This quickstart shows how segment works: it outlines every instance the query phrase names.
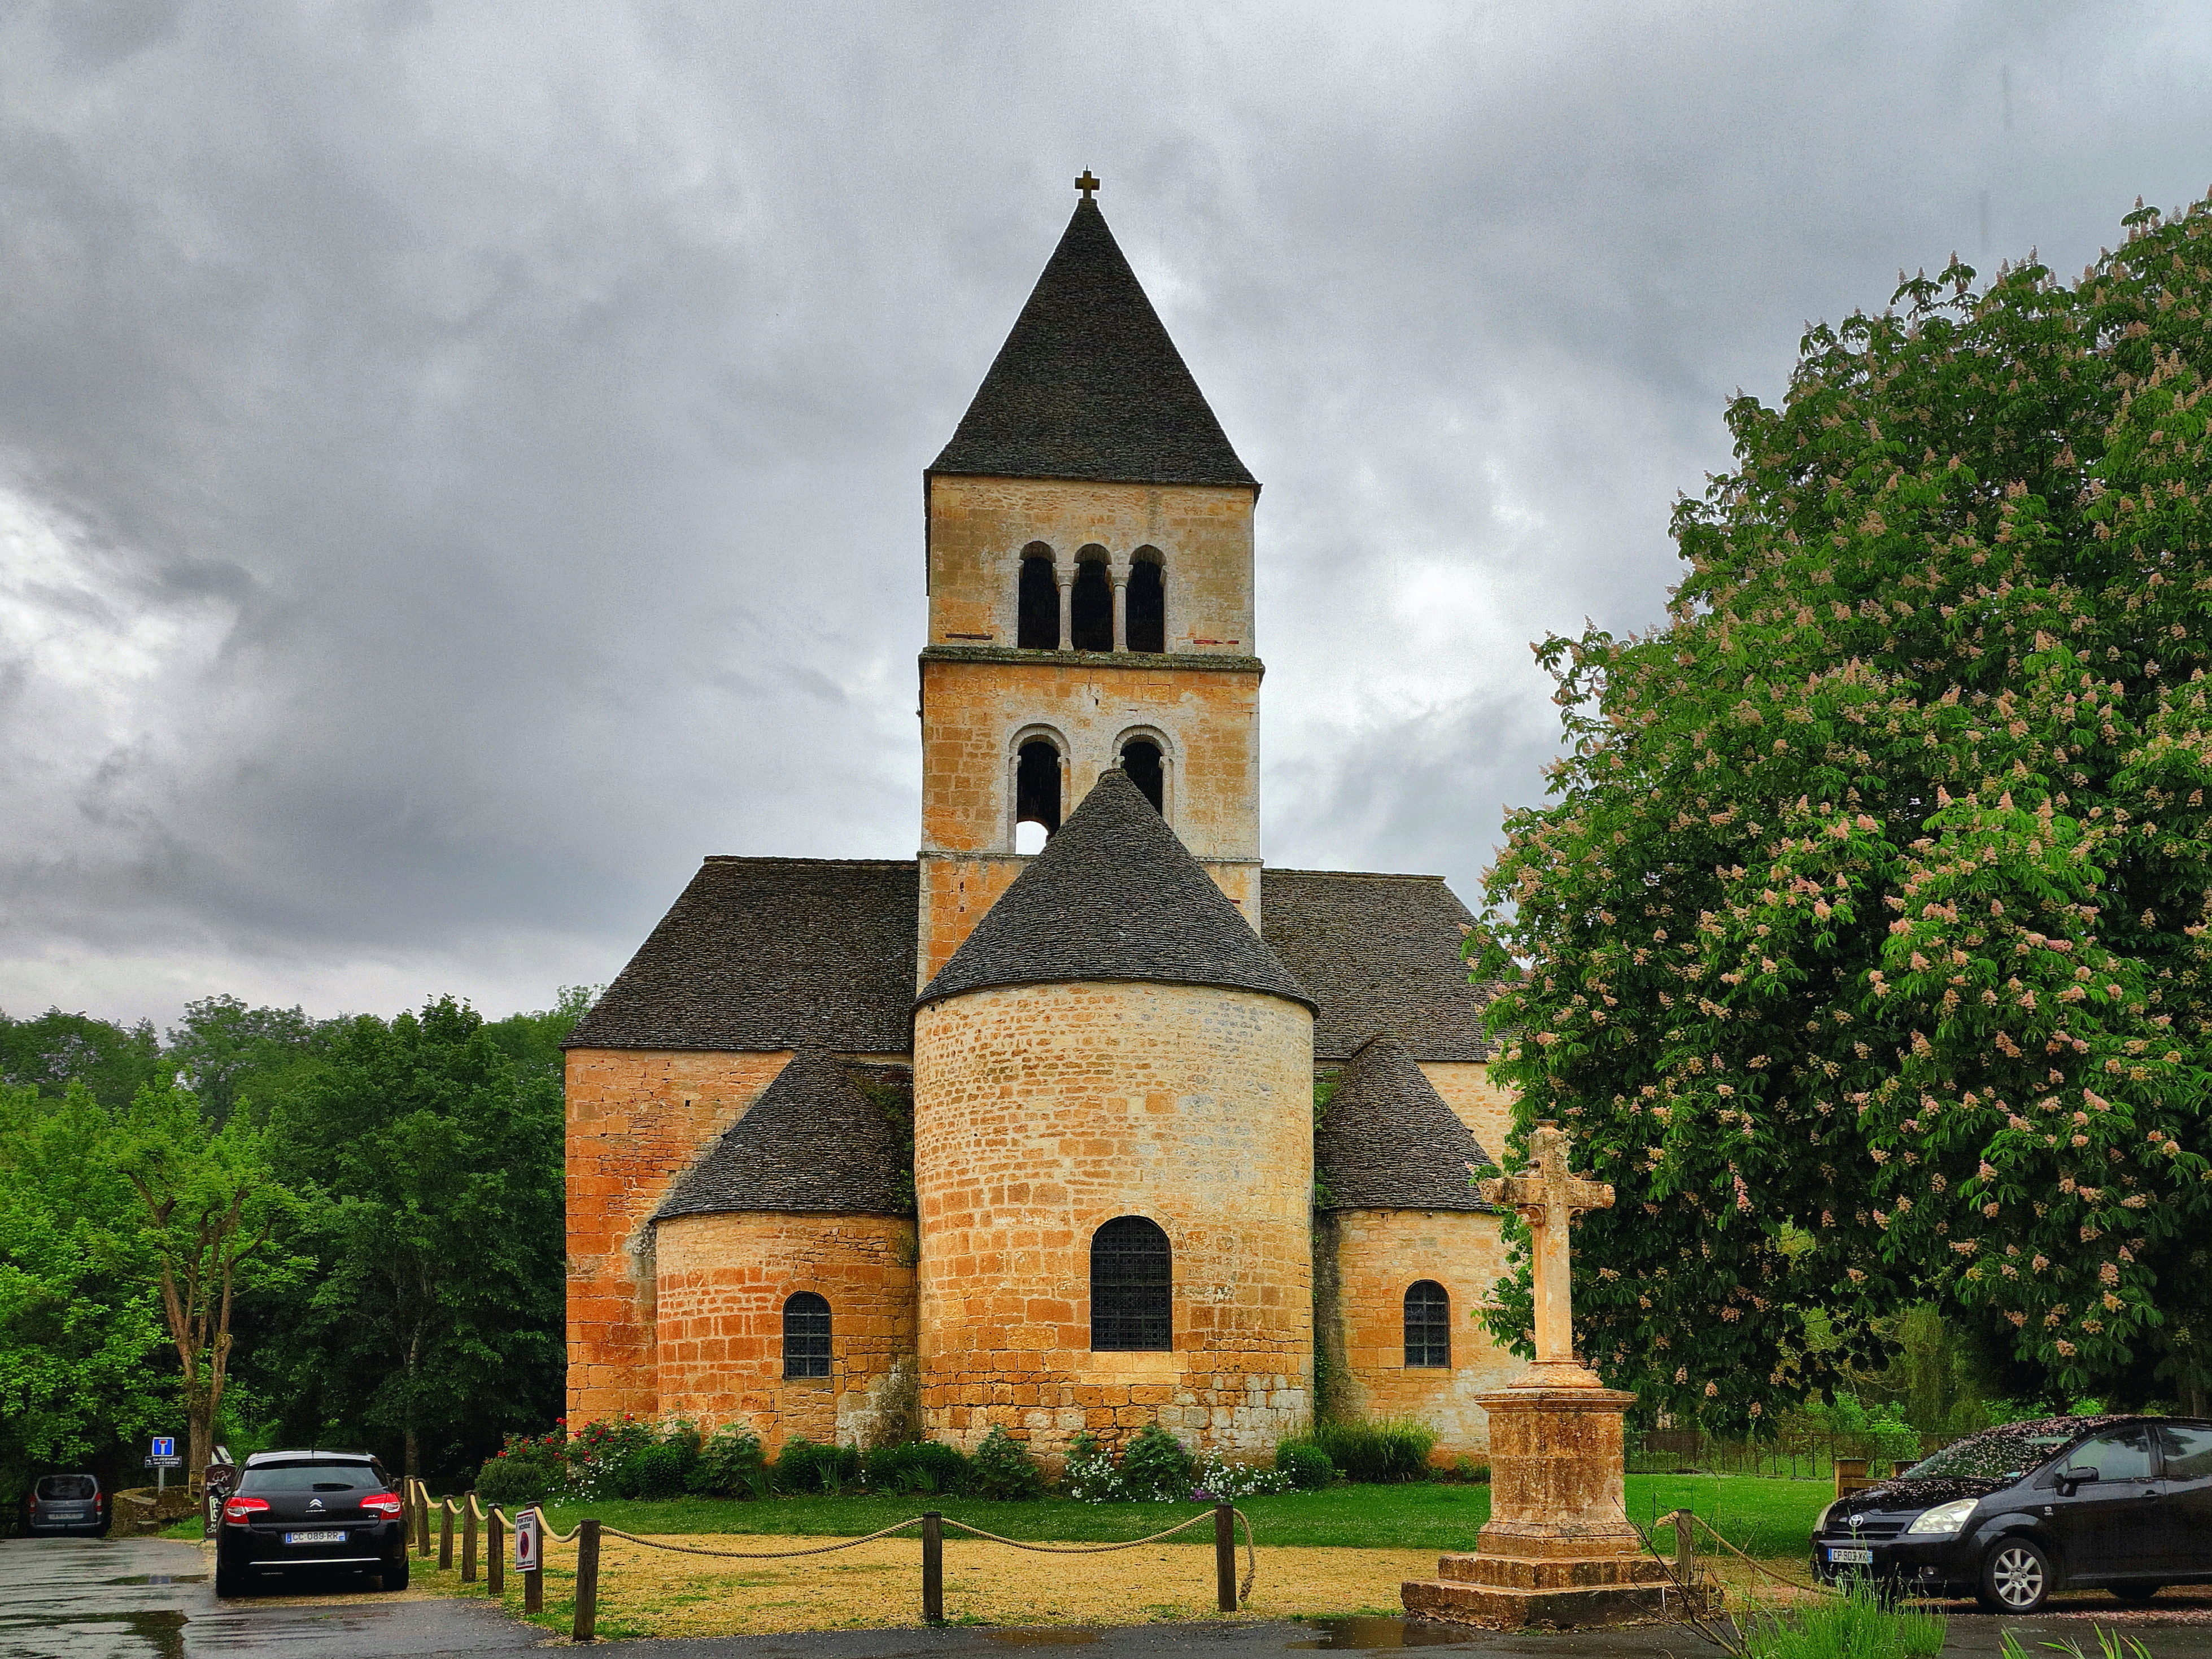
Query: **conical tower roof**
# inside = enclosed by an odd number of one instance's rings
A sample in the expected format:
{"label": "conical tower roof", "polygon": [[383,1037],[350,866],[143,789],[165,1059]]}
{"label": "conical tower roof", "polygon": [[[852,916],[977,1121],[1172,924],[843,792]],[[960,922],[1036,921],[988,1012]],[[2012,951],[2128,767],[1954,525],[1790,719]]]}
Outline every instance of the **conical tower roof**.
{"label": "conical tower roof", "polygon": [[1095,204],[1085,196],[951,441],[929,470],[935,473],[1168,483],[1259,486],[1233,449]]}
{"label": "conical tower roof", "polygon": [[1135,784],[1118,769],[1104,772],[1064,824],[982,918],[918,999],[923,1005],[979,989],[1014,984],[1135,981],[1211,986],[1266,993],[1315,1007],[1314,1000],[1195,860]]}
{"label": "conical tower roof", "polygon": [[654,1217],[753,1211],[902,1215],[912,1208],[901,1170],[910,1173],[899,1132],[884,1112],[864,1096],[850,1068],[824,1051],[809,1048],[799,1050],[748,1110],[676,1184]]}
{"label": "conical tower roof", "polygon": [[1316,1131],[1316,1166],[1326,1209],[1408,1209],[1479,1211],[1489,1209],[1471,1189],[1468,1164],[1483,1165],[1492,1160],[1429,1081],[1409,1049],[1396,1036],[1384,1031],[1367,1040],[1346,1064]]}

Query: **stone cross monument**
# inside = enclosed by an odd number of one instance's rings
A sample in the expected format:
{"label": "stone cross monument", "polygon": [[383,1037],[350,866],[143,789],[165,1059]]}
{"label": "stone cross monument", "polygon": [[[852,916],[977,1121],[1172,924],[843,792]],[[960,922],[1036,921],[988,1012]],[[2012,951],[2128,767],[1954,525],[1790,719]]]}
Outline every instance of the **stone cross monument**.
{"label": "stone cross monument", "polygon": [[1662,1565],[1647,1553],[1626,1518],[1623,1497],[1625,1413],[1635,1395],[1607,1388],[1574,1356],[1572,1341],[1570,1228],[1575,1216],[1613,1204],[1612,1188],[1571,1174],[1566,1133],[1544,1121],[1530,1139],[1531,1168],[1518,1176],[1480,1183],[1484,1200],[1519,1212],[1531,1226],[1535,1360],[1509,1385],[1476,1396],[1488,1413],[1492,1453],[1492,1518],[1479,1534],[1476,1553],[1441,1557],[1438,1579],[1405,1583],[1401,1600],[1410,1613],[1500,1627],[1572,1627],[1656,1620],[1705,1610],[1702,1592],[1677,1589]]}

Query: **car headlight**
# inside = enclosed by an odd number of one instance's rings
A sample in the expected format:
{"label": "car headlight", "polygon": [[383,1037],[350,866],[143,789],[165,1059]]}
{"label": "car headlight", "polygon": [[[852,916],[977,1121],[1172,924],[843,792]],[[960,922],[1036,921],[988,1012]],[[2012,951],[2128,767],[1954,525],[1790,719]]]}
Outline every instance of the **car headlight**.
{"label": "car headlight", "polygon": [[1948,1534],[1959,1532],[1976,1506],[1977,1499],[1966,1498],[1948,1503],[1929,1509],[1915,1518],[1906,1529],[1908,1535]]}

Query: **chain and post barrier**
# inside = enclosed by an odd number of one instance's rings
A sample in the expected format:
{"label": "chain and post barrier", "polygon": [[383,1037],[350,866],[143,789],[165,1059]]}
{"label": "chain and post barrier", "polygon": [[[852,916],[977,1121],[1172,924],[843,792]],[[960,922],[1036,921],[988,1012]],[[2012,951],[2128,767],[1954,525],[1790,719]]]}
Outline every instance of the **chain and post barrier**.
{"label": "chain and post barrier", "polygon": [[494,1599],[502,1598],[504,1590],[503,1516],[495,1504],[488,1512],[486,1518],[487,1537],[486,1570],[487,1594]]}
{"label": "chain and post barrier", "polygon": [[465,1496],[462,1506],[463,1533],[461,1555],[460,1582],[465,1584],[476,1582],[477,1571],[477,1552],[479,1525],[479,1508],[473,1491]]}
{"label": "chain and post barrier", "polygon": [[450,1498],[442,1498],[439,1500],[441,1514],[438,1558],[438,1567],[441,1571],[451,1570],[454,1564],[454,1507]]}

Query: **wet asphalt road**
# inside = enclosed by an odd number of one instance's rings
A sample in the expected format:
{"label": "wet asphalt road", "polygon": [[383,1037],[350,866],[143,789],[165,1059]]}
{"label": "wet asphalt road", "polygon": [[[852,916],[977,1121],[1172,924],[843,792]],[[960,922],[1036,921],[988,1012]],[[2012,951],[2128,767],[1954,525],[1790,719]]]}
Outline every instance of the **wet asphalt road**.
{"label": "wet asphalt road", "polygon": [[[334,1584],[325,1595],[216,1601],[199,1547],[167,1540],[0,1540],[0,1659],[185,1659],[201,1655],[258,1655],[278,1659],[424,1659],[568,1646],[509,1620],[479,1600],[390,1598]],[[1277,1659],[1294,1651],[1433,1646],[1508,1659],[1714,1659],[1719,1651],[1683,1626],[1558,1634],[1494,1633],[1378,1618],[1300,1624],[1151,1626],[1097,1630],[927,1629],[830,1632],[767,1637],[599,1643],[605,1659],[1011,1659],[1017,1650],[1085,1649],[1082,1659]],[[2100,1595],[2064,1599],[2054,1616],[2006,1620],[1952,1608],[1947,1653],[1994,1656],[2008,1630],[2033,1654],[2045,1641],[2075,1642],[2094,1656],[2097,1624],[2144,1639],[2158,1659],[2212,1659],[2212,1592],[2168,1593],[2150,1608],[2131,1612]]]}

